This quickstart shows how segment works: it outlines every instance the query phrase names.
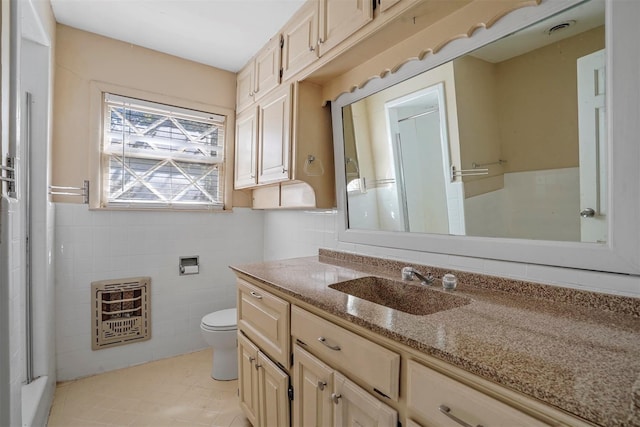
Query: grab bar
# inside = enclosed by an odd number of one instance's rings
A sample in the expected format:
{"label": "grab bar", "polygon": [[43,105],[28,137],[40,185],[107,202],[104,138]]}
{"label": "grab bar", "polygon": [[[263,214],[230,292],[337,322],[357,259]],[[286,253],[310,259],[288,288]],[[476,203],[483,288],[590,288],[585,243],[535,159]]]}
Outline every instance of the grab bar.
{"label": "grab bar", "polygon": [[474,162],[472,163],[472,167],[473,169],[477,169],[482,167],[494,165],[501,165],[508,162],[506,160],[498,159],[497,161],[488,163],[478,163]]}
{"label": "grab bar", "polygon": [[[88,205],[89,201],[89,189],[90,187],[89,180],[83,180],[83,187],[73,187],[63,186],[49,185],[49,195],[79,196],[83,197],[83,203]],[[62,191],[54,191],[56,190],[64,190]]]}
{"label": "grab bar", "polygon": [[451,166],[450,175],[451,181],[454,182],[456,177],[474,176],[481,175],[488,175],[488,169],[456,169],[454,165]]}

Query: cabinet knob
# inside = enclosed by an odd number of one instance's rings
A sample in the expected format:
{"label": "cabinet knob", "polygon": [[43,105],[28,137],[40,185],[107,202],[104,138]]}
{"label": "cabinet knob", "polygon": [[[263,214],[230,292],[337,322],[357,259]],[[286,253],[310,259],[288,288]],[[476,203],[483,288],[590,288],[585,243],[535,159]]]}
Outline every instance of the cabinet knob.
{"label": "cabinet knob", "polygon": [[250,292],[251,296],[252,296],[257,299],[262,299],[263,297],[255,292],[252,291]]}
{"label": "cabinet knob", "polygon": [[249,95],[250,97],[254,96],[254,92],[250,92]]}
{"label": "cabinet knob", "polygon": [[339,399],[342,397],[341,394],[332,393],[331,396],[331,400],[332,398],[333,403],[337,405],[339,403]]}
{"label": "cabinet knob", "polygon": [[318,388],[322,391],[323,391],[327,384],[327,382],[323,381],[318,381]]}
{"label": "cabinet knob", "polygon": [[[453,415],[451,412],[451,410],[448,406],[444,405],[440,405],[439,407],[439,411],[458,424],[464,427],[474,427],[473,425],[470,424]],[[483,427],[483,426],[479,424],[475,426],[476,427]]]}
{"label": "cabinet knob", "polygon": [[288,172],[288,171],[284,166],[282,169],[282,173],[284,174]]}
{"label": "cabinet knob", "polygon": [[580,216],[583,218],[592,218],[595,216],[595,212],[594,209],[590,208],[586,208],[580,212]]}
{"label": "cabinet knob", "polygon": [[256,360],[256,358],[251,356],[249,358],[249,362],[252,363]]}
{"label": "cabinet knob", "polygon": [[323,42],[325,41],[321,38],[318,38],[318,43],[317,41],[318,45],[325,43]]}
{"label": "cabinet knob", "polygon": [[309,46],[309,51],[311,52],[315,51],[315,47],[311,46]]}
{"label": "cabinet knob", "polygon": [[257,370],[263,366],[261,365],[256,363],[255,368]]}

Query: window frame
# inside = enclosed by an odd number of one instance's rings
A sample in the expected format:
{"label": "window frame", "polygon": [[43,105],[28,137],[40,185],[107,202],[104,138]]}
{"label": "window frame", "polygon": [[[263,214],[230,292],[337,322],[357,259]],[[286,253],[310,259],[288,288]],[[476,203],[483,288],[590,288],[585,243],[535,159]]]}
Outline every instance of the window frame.
{"label": "window frame", "polygon": [[[234,149],[235,110],[232,109],[145,91],[96,81],[89,82],[91,99],[90,106],[91,121],[89,125],[91,138],[94,142],[89,162],[91,179],[89,208],[97,210],[113,210],[172,211],[211,212],[227,212],[232,210],[233,190],[233,163],[228,159],[233,159]],[[142,103],[160,104],[173,107],[177,110],[194,110],[218,116],[224,116],[225,120],[223,144],[223,159],[220,165],[219,179],[221,183],[222,194],[220,198],[221,205],[208,205],[186,204],[170,205],[139,203],[108,203],[108,190],[103,179],[103,165],[104,121],[106,114],[106,104],[104,100],[104,93],[138,100]]]}

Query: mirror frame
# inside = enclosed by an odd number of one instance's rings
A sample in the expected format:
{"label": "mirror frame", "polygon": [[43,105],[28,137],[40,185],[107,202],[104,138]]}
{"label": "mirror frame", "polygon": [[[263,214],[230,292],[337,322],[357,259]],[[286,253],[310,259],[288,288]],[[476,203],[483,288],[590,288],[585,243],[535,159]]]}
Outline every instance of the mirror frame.
{"label": "mirror frame", "polygon": [[337,230],[339,242],[471,257],[629,274],[640,274],[640,80],[640,51],[636,44],[640,37],[640,26],[636,18],[640,16],[640,2],[627,2],[606,0],[605,23],[607,109],[606,113],[608,146],[609,200],[608,243],[590,243],[448,235],[348,229],[348,219],[342,119],[342,107],[426,71],[527,26],[583,2],[579,0],[558,1],[544,0],[538,6],[526,7],[514,11],[502,18],[489,29],[481,28],[468,38],[453,40],[437,53],[427,55],[421,60],[414,60],[405,64],[394,73],[372,80],[354,91],[340,95],[332,104],[332,115],[338,212]]}

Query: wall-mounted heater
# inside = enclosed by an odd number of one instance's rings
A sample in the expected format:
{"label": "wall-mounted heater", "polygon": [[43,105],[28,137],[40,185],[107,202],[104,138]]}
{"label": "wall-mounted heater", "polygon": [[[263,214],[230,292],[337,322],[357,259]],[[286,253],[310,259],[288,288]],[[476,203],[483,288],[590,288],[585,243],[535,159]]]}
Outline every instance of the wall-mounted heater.
{"label": "wall-mounted heater", "polygon": [[151,335],[150,302],[150,287],[151,281],[150,277],[138,277],[121,279],[91,282],[93,319],[92,332],[92,349],[96,350],[150,339]]}

